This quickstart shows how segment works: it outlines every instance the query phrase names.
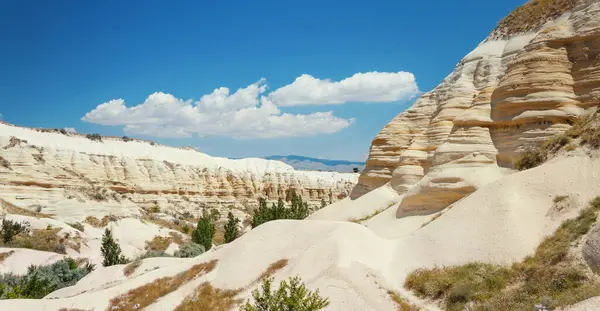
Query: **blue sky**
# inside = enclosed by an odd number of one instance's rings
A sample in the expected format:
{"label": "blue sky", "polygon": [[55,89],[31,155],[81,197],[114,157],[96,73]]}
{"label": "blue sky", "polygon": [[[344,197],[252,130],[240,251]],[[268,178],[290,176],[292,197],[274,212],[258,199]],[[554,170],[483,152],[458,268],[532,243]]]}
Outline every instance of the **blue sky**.
{"label": "blue sky", "polygon": [[240,157],[294,154],[334,159],[363,160],[373,138],[389,120],[412,104],[416,90],[427,91],[434,87],[449,73],[460,59],[486,37],[500,19],[525,1],[514,0],[496,1],[465,0],[445,1],[335,1],[95,1],[31,1],[4,0],[0,2],[0,75],[1,113],[4,121],[29,127],[74,128],[79,132],[146,138],[177,146],[194,146],[211,155]]}

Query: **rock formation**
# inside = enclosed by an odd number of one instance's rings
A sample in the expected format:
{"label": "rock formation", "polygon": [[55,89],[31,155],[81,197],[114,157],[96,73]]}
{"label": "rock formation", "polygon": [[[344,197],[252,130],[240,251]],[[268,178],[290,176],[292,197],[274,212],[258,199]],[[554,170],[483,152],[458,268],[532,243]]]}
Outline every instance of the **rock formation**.
{"label": "rock formation", "polygon": [[202,205],[234,206],[243,208],[255,205],[258,197],[264,197],[269,200],[286,199],[292,191],[302,195],[304,199],[315,205],[320,205],[321,200],[336,201],[348,195],[354,184],[357,175],[328,172],[296,171],[282,162],[259,159],[249,159],[233,160],[211,157],[194,150],[174,148],[141,141],[118,138],[104,138],[100,141],[93,141],[81,135],[23,128],[0,123],[0,191],[5,199],[15,201],[34,203],[44,205],[51,205],[58,200],[71,199],[83,202],[89,201],[134,203],[141,206],[159,204],[162,208],[193,210]]}
{"label": "rock formation", "polygon": [[480,187],[512,171],[514,161],[524,146],[541,143],[551,136],[568,129],[576,117],[600,103],[600,5],[598,1],[553,0],[549,1],[531,1],[502,20],[492,34],[459,62],[454,71],[433,90],[424,94],[409,109],[395,117],[373,140],[365,169],[351,195],[354,199],[369,191],[388,183],[400,194],[406,193],[398,213],[436,211],[444,208]]}

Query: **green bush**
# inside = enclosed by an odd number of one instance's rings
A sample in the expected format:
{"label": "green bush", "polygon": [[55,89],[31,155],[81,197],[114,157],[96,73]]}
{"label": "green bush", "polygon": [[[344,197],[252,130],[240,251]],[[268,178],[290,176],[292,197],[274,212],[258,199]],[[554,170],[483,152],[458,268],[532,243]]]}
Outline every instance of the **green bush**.
{"label": "green bush", "polygon": [[197,244],[193,242],[189,242],[179,246],[179,248],[174,254],[175,257],[184,258],[190,258],[198,256],[205,252],[205,249],[203,245]]}
{"label": "green bush", "polygon": [[547,152],[542,149],[530,146],[526,148],[520,155],[518,159],[514,163],[515,167],[519,170],[524,170],[536,167],[540,165],[546,161],[547,157]]}
{"label": "green bush", "polygon": [[96,133],[92,133],[94,134],[88,134],[87,133],[86,138],[91,140],[94,141],[102,142],[102,138],[100,134]]}
{"label": "green bush", "polygon": [[0,299],[20,299],[24,298],[39,299],[58,289],[74,285],[87,274],[94,270],[94,265],[88,264],[79,264],[71,258],[66,258],[50,265],[42,266],[30,266],[26,275],[20,276],[11,273],[0,275]]}
{"label": "green bush", "polygon": [[2,219],[2,225],[0,229],[0,234],[2,238],[2,243],[6,244],[10,243],[14,238],[16,236],[20,234],[24,234],[28,233],[29,229],[28,230],[29,223],[25,222],[20,223],[12,220]]}
{"label": "green bush", "polygon": [[203,217],[198,221],[196,229],[192,233],[192,241],[197,244],[204,246],[205,250],[209,250],[212,246],[212,241],[215,231],[215,227],[210,218]]}
{"label": "green bush", "polygon": [[270,208],[269,208],[265,199],[261,198],[259,200],[259,208],[254,213],[252,220],[252,227],[254,228],[266,222],[281,219],[296,219],[298,220],[306,218],[310,213],[307,202],[303,202],[302,198],[294,193],[291,193],[291,208],[285,208],[283,200],[280,198],[276,205],[274,202]]}
{"label": "green bush", "polygon": [[121,253],[120,247],[113,238],[112,234],[110,229],[106,228],[102,240],[101,252],[104,259],[103,264],[104,267],[115,265],[128,263],[128,259],[125,258]]}
{"label": "green bush", "polygon": [[280,283],[279,288],[275,291],[272,289],[273,277],[267,277],[262,280],[261,290],[254,290],[252,294],[254,302],[252,304],[248,301],[240,307],[240,311],[278,311],[282,310],[295,311],[314,311],[322,309],[329,305],[329,299],[320,297],[319,290],[313,292],[306,288],[299,277],[290,278],[289,283],[285,280]]}

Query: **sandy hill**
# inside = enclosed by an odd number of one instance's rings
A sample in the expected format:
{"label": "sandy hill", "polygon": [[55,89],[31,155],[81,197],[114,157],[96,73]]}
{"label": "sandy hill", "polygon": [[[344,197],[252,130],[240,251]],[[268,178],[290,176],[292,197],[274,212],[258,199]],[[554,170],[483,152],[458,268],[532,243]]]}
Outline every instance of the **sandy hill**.
{"label": "sandy hill", "polygon": [[[235,241],[216,247],[195,258],[147,258],[133,268],[128,264],[96,269],[72,286],[60,289],[39,300],[16,299],[0,301],[0,310],[234,310],[239,301],[249,298],[264,274],[271,273],[277,282],[297,275],[332,302],[324,310],[491,310],[533,310],[533,303],[554,304],[573,311],[599,309],[600,282],[594,272],[600,269],[600,227],[594,224],[600,202],[593,199],[600,195],[600,116],[595,112],[600,100],[600,1],[541,0],[529,2],[505,19],[494,32],[465,57],[438,87],[422,96],[410,109],[394,118],[373,141],[366,167],[351,195],[312,214],[308,220],[281,220],[268,222],[249,231]],[[51,226],[64,236],[69,231],[67,255],[99,259],[99,235],[104,228],[111,227],[126,256],[134,256],[152,236],[172,237],[168,252],[177,250],[173,230],[147,220],[126,202],[99,206],[67,206],[41,210],[53,215],[45,218],[15,197],[1,205],[9,218],[29,220],[37,229]],[[0,262],[1,270],[23,273],[29,263],[51,263],[64,255],[21,249],[0,249],[6,254]],[[94,214],[99,218],[110,209],[121,213],[96,224],[83,223],[84,231],[65,224]],[[6,156],[2,154],[14,171],[20,156]],[[454,271],[450,266],[470,264],[448,278],[441,277]],[[93,169],[80,173],[87,178],[97,178]],[[166,153],[158,161],[172,161]],[[481,267],[474,273],[465,273],[474,267]],[[165,220],[170,215],[154,215]],[[80,242],[79,253],[73,244]],[[30,141],[37,146],[43,141]],[[524,304],[514,305],[519,298]]]}

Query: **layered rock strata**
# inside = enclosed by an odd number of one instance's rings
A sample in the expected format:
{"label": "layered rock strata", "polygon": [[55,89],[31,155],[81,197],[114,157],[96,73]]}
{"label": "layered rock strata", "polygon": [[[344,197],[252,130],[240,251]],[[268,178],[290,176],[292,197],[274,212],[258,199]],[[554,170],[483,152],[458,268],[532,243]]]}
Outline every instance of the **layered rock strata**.
{"label": "layered rock strata", "polygon": [[472,192],[478,187],[512,171],[515,159],[526,145],[543,143],[548,137],[567,130],[575,119],[587,110],[600,104],[600,1],[556,1],[556,11],[542,13],[535,24],[526,24],[537,11],[531,1],[501,22],[499,27],[474,50],[460,61],[453,72],[434,89],[420,97],[411,108],[395,117],[373,140],[366,166],[350,197],[355,198],[389,182],[396,191],[406,194],[397,215],[412,212],[429,212],[442,209]]}

